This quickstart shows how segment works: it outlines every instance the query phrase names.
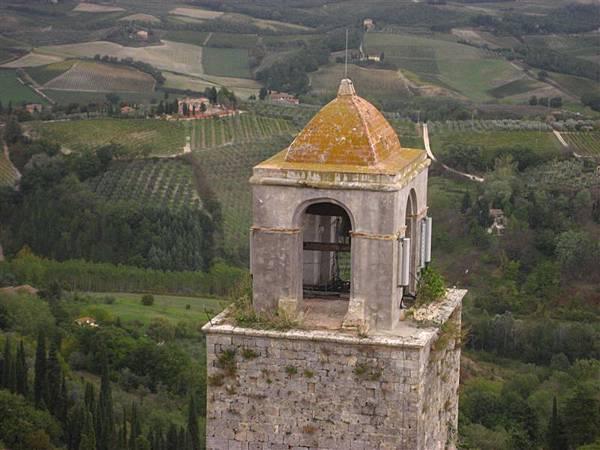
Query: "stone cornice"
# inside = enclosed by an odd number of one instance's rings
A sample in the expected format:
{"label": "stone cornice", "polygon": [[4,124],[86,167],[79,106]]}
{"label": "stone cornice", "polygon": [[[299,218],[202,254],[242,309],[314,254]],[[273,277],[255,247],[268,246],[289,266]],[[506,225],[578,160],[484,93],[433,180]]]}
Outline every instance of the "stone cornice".
{"label": "stone cornice", "polygon": [[[397,330],[379,331],[367,337],[360,337],[350,331],[338,330],[334,331],[326,330],[310,330],[294,329],[287,331],[266,330],[240,327],[231,324],[230,316],[232,306],[227,308],[203,327],[202,331],[207,334],[231,334],[258,337],[306,341],[330,342],[370,346],[395,347],[418,349],[425,348],[438,334],[440,328],[433,326],[422,327],[409,321],[399,323]],[[462,300],[468,291],[460,289],[448,289],[445,297],[438,305],[433,322],[440,324],[445,323],[456,309],[462,304]]]}

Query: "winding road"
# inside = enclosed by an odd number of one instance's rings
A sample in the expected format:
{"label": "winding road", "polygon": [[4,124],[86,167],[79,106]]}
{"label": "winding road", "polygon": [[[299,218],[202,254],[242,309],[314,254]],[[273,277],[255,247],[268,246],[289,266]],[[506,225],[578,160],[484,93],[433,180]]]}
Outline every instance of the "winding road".
{"label": "winding road", "polygon": [[[471,174],[466,173],[452,168],[443,163],[440,162],[441,166],[446,170],[450,172],[476,182],[482,183],[486,180],[484,178]],[[431,160],[439,162],[431,150],[427,123],[423,123],[422,128],[423,136],[423,140],[426,151],[428,155]]]}

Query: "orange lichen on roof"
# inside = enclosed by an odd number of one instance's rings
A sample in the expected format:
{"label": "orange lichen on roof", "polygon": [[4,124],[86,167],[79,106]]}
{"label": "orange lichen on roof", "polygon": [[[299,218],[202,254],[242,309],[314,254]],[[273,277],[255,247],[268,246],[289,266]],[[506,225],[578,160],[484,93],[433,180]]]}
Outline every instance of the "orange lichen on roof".
{"label": "orange lichen on roof", "polygon": [[404,148],[400,152],[396,152],[381,164],[368,166],[355,164],[326,164],[315,162],[291,162],[287,160],[287,150],[282,151],[255,166],[255,169],[275,170],[286,171],[302,171],[328,173],[380,174],[383,175],[393,175],[398,173],[410,166],[420,164],[428,160],[425,151],[420,149]]}
{"label": "orange lichen on roof", "polygon": [[392,127],[380,112],[370,103],[357,95],[350,79],[345,79],[341,81],[337,97],[323,108],[319,112],[297,136],[287,150],[286,162],[332,164],[359,166],[376,166],[386,161],[389,157],[402,150],[398,136]]}

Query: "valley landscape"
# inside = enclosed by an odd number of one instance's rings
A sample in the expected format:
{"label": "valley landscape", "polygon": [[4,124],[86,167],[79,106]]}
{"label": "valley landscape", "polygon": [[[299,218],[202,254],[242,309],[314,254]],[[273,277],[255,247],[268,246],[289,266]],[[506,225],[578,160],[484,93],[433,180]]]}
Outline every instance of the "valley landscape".
{"label": "valley landscape", "polygon": [[[229,306],[238,324],[266,333],[302,332],[305,324],[280,312],[264,319],[243,308],[252,297],[251,280],[253,220],[258,211],[249,182],[254,166],[286,149],[324,106],[337,97],[341,79],[350,78],[357,93],[381,112],[399,138],[402,148],[422,150],[430,159],[426,213],[432,220],[432,260],[415,286],[417,300],[437,281],[447,288],[468,289],[462,304],[462,330],[454,331],[452,344],[461,350],[457,426],[442,423],[449,440],[436,447],[478,450],[598,450],[600,444],[600,4],[591,0],[450,1],[326,0],[192,0],[177,2],[126,0],[103,2],[12,0],[0,4],[0,273],[0,376],[0,448],[19,450],[166,450],[220,448],[206,442],[210,390],[231,400],[247,387],[234,384],[258,356],[245,347],[215,358],[202,328]],[[291,365],[250,375],[266,393],[285,383],[313,384],[336,358],[323,352],[313,368],[300,370]],[[309,423],[291,433],[285,449],[346,448],[322,437],[317,424]],[[350,257],[335,255],[336,289],[350,283]],[[358,365],[338,378],[376,384],[377,371]],[[250,434],[270,431],[235,429],[228,448],[242,449]],[[376,330],[358,327],[349,332],[355,338],[372,339]],[[324,420],[348,427],[351,419],[341,416]],[[263,399],[257,393],[252,406],[260,410]],[[381,448],[406,448],[381,441]]]}

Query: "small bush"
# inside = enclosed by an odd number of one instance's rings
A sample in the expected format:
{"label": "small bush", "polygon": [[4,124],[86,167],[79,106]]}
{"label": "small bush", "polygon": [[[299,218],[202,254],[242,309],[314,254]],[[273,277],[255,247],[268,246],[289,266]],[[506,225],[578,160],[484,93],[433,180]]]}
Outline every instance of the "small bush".
{"label": "small bush", "polygon": [[237,371],[235,359],[235,350],[231,349],[227,349],[221,353],[218,357],[218,367],[223,370],[225,375],[230,376],[234,376]]}
{"label": "small bush", "polygon": [[303,374],[305,378],[313,378],[314,376],[314,372],[310,370],[306,369],[308,370],[304,370]]}
{"label": "small bush", "polygon": [[147,306],[152,306],[154,303],[154,296],[150,294],[146,294],[142,296],[141,301],[142,305]]}
{"label": "small bush", "polygon": [[285,367],[286,374],[291,377],[292,376],[296,374],[297,374],[298,371],[296,367],[291,365],[289,365]]}
{"label": "small bush", "polygon": [[191,305],[190,304],[186,304],[185,308],[186,310],[190,310],[191,309]]}
{"label": "small bush", "polygon": [[208,385],[218,387],[218,386],[222,386],[224,383],[224,375],[220,373],[212,375],[210,375],[207,380],[208,384]]}
{"label": "small bush", "polygon": [[105,296],[103,300],[104,304],[108,305],[112,305],[116,303],[116,298],[112,296]]}
{"label": "small bush", "polygon": [[379,380],[382,374],[382,370],[379,368],[370,366],[367,362],[360,362],[362,363],[357,363],[353,371],[354,375],[358,378],[364,380],[371,381],[375,381]]}
{"label": "small bush", "polygon": [[421,272],[417,288],[416,299],[416,306],[422,306],[439,301],[444,296],[445,290],[445,281],[441,274],[440,274],[430,266]]}
{"label": "small bush", "polygon": [[248,348],[244,348],[241,353],[242,357],[247,360],[253,359],[259,356],[259,354],[253,350]]}

